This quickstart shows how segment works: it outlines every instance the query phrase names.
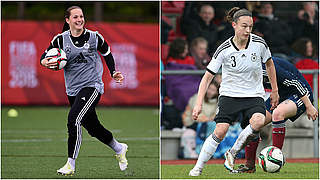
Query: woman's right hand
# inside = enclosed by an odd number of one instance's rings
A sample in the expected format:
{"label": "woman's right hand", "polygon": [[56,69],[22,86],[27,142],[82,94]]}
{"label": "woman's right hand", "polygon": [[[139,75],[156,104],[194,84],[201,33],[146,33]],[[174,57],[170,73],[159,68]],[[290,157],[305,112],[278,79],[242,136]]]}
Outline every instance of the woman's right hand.
{"label": "woman's right hand", "polygon": [[199,105],[201,106],[198,105],[194,106],[192,114],[192,118],[195,120],[197,120],[200,113],[201,113],[202,107],[203,106]]}
{"label": "woman's right hand", "polygon": [[51,58],[52,57],[48,57],[41,60],[41,65],[49,69],[53,70],[57,70],[58,63],[55,61],[49,62],[49,61]]}
{"label": "woman's right hand", "polygon": [[120,83],[121,84],[122,83],[124,78],[121,72],[119,71],[117,71],[113,73],[112,78],[117,82],[115,83]]}

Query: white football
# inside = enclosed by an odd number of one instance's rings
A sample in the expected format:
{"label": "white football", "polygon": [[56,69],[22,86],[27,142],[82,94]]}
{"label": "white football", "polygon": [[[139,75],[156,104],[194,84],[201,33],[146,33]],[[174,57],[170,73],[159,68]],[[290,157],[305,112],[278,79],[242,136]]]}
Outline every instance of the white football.
{"label": "white football", "polygon": [[66,54],[62,49],[58,48],[54,48],[50,49],[47,53],[45,57],[49,57],[52,58],[48,61],[51,62],[56,62],[58,63],[58,67],[56,69],[60,70],[60,69],[64,68],[67,63],[67,59]]}
{"label": "white football", "polygon": [[259,162],[259,166],[266,172],[274,173],[275,172],[279,172],[281,168],[285,163],[285,159],[283,154],[281,150],[278,148],[274,146],[268,146],[261,151],[258,158]]}

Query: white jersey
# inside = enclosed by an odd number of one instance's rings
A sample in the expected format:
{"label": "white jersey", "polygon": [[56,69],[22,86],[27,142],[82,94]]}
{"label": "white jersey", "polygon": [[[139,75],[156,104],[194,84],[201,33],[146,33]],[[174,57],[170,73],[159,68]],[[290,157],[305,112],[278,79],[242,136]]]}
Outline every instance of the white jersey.
{"label": "white jersey", "polygon": [[239,50],[232,41],[233,37],[228,39],[218,47],[211,60],[207,67],[207,71],[214,74],[217,73],[222,64],[222,80],[219,91],[220,95],[231,97],[262,97],[263,99],[265,93],[263,85],[262,62],[264,63],[271,58],[271,53],[265,41],[260,37],[254,34],[250,34],[248,42],[245,49]]}

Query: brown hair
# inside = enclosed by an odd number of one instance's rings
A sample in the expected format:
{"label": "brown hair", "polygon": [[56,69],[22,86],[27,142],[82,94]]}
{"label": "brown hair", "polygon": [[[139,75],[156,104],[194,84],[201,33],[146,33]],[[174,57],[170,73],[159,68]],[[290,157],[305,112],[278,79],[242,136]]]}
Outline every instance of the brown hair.
{"label": "brown hair", "polygon": [[[68,20],[71,14],[71,10],[75,9],[79,9],[83,10],[78,6],[72,6],[68,8],[67,8],[66,12],[65,10],[64,18],[68,18]],[[65,20],[62,32],[66,31],[70,29],[69,25]]]}
{"label": "brown hair", "polygon": [[[218,95],[216,96],[220,96],[219,95],[220,84],[214,80],[213,79],[209,85],[210,86],[211,85],[215,85],[216,86]],[[207,96],[208,95],[205,95],[204,100],[206,102],[210,101],[209,100]],[[216,98],[218,97],[214,97],[212,98]]]}
{"label": "brown hair", "polygon": [[252,13],[246,9],[241,9],[238,7],[234,7],[232,8],[228,11],[226,15],[227,21],[231,23],[233,22],[237,22],[240,17],[243,16],[248,16],[252,17]]}
{"label": "brown hair", "polygon": [[[291,47],[295,52],[301,54],[299,55],[307,56],[306,53],[306,45],[308,42],[312,42],[311,39],[307,38],[300,38],[294,42]],[[315,48],[313,48],[312,57],[315,53]]]}
{"label": "brown hair", "polygon": [[170,44],[168,56],[167,58],[171,57],[175,59],[177,59],[181,58],[180,55],[182,53],[183,53],[187,44],[187,41],[183,39],[179,38],[176,39]]}

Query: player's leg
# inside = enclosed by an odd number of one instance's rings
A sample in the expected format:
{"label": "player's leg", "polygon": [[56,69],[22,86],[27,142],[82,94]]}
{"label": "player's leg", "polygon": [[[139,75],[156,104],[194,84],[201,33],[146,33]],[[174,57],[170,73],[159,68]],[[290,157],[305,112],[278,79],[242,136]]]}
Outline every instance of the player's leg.
{"label": "player's leg", "polygon": [[78,155],[82,140],[82,133],[81,124],[83,119],[85,119],[89,112],[93,110],[98,102],[101,96],[95,88],[83,88],[77,95],[77,96],[71,99],[74,102],[70,102],[72,105],[68,115],[68,125],[67,123],[68,131],[68,160],[65,166],[56,171],[59,173],[65,175],[72,175],[75,171],[75,161]]}
{"label": "player's leg", "polygon": [[[245,152],[246,164],[248,167],[254,167],[255,165],[256,156],[256,152],[258,145],[260,141],[260,137],[258,136],[254,138],[253,139],[245,148]],[[272,116],[270,112],[268,111],[266,111],[266,116],[264,126],[265,126],[271,122],[272,120]]]}
{"label": "player's leg", "polygon": [[217,123],[214,131],[213,134],[208,137],[207,138],[204,143],[201,149],[198,159],[194,168],[190,171],[189,175],[192,176],[198,176],[200,175],[205,164],[213,155],[215,152],[218,146],[225,136],[227,132],[230,125],[229,123]]}
{"label": "player's leg", "polygon": [[296,103],[289,99],[287,99],[281,103],[273,110],[272,117],[272,128],[273,126],[272,136],[273,146],[275,146],[281,149],[282,149],[285,136],[285,132],[286,130],[285,126],[285,122],[287,118],[295,116],[297,112],[297,107]]}
{"label": "player's leg", "polygon": [[128,164],[126,157],[126,153],[128,148],[127,144],[121,143],[120,143],[115,139],[110,131],[103,127],[103,126],[99,121],[95,110],[94,110],[89,113],[87,118],[83,120],[82,124],[83,126],[88,132],[91,136],[96,138],[103,143],[110,147],[116,154],[117,160],[118,158],[120,168],[121,170],[125,170],[127,168]]}
{"label": "player's leg", "polygon": [[227,151],[225,157],[226,155],[226,161],[228,166],[224,165],[227,167],[229,167],[228,170],[232,171],[233,169],[234,164],[234,160],[239,151],[247,145],[250,141],[258,136],[260,128],[263,126],[264,122],[264,115],[260,113],[254,113],[250,120],[250,124],[244,129],[242,131],[239,135],[236,141],[230,150]]}
{"label": "player's leg", "polygon": [[190,176],[198,176],[200,175],[205,164],[212,156],[215,152],[218,146],[225,136],[231,123],[235,120],[236,116],[239,112],[236,110],[240,108],[234,106],[234,98],[232,98],[224,96],[220,96],[219,98],[217,114],[215,115],[216,127],[212,135],[209,136],[205,141],[201,149],[197,162],[195,166],[189,173]]}
{"label": "player's leg", "polygon": [[252,139],[256,138],[259,134],[259,130],[264,126],[265,120],[265,114],[266,112],[264,104],[264,100],[261,98],[251,98],[246,100],[242,103],[248,105],[248,108],[243,111],[243,121],[248,122],[249,119],[249,123],[243,130],[239,135],[236,141],[232,147],[231,149],[226,152],[228,159],[226,157],[225,166],[229,166],[231,171],[233,170],[234,163],[234,159],[240,150],[246,146]]}
{"label": "player's leg", "polygon": [[[245,147],[245,157],[246,161],[245,165],[240,165],[240,167],[236,170],[239,172],[252,173],[256,172],[255,171],[256,151],[258,146],[260,142],[260,138],[259,135],[255,137],[253,137],[252,141],[248,143]],[[268,111],[266,111],[266,117],[265,121],[264,126],[268,124],[272,121],[272,116],[270,112]]]}
{"label": "player's leg", "polygon": [[83,127],[88,131],[89,135],[96,138],[103,143],[111,147],[116,153],[121,151],[122,147],[119,143],[114,140],[113,135],[110,131],[103,127],[99,121],[95,110],[94,109],[82,123]]}

